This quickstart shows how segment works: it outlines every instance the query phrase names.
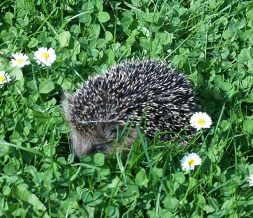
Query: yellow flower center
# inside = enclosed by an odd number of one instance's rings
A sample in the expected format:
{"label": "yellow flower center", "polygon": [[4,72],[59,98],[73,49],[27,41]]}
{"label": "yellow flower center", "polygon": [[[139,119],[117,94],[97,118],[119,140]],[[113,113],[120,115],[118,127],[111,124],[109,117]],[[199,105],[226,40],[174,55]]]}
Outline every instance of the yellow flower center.
{"label": "yellow flower center", "polygon": [[6,79],[7,78],[3,75],[0,75],[0,83],[3,83]]}
{"label": "yellow flower center", "polygon": [[200,126],[203,126],[206,122],[206,120],[202,118],[200,118],[197,120],[197,124]]}
{"label": "yellow flower center", "polygon": [[195,164],[195,160],[191,159],[189,161],[188,159],[188,164],[189,166],[193,166]]}
{"label": "yellow flower center", "polygon": [[44,59],[48,59],[49,57],[49,53],[48,52],[44,52],[43,51],[42,56]]}
{"label": "yellow flower center", "polygon": [[21,65],[22,64],[24,63],[24,59],[23,58],[20,58],[16,59],[17,64]]}

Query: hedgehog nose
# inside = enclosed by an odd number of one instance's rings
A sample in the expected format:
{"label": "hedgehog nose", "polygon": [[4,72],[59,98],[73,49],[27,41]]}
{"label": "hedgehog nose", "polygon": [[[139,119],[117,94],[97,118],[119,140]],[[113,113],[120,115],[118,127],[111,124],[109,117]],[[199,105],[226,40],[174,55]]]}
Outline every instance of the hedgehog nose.
{"label": "hedgehog nose", "polygon": [[97,145],[94,145],[91,150],[90,153],[101,152],[105,151],[106,147],[105,145],[101,144]]}
{"label": "hedgehog nose", "polygon": [[89,151],[93,148],[92,147],[89,143],[84,143],[81,141],[74,141],[73,139],[72,144],[72,153],[73,153],[75,157],[80,158],[84,156],[89,153],[91,152]]}
{"label": "hedgehog nose", "polygon": [[94,153],[103,152],[105,151],[107,146],[104,144],[99,144],[91,145],[83,144],[82,146],[80,145],[76,146],[72,146],[72,150],[74,155],[75,156],[80,159],[82,157],[86,155]]}

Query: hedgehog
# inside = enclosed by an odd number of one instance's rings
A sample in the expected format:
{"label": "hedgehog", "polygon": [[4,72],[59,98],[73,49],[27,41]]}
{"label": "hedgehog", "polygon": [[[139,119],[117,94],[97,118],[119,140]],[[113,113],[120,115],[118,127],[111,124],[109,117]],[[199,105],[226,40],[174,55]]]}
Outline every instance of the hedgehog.
{"label": "hedgehog", "polygon": [[[73,154],[79,158],[93,152],[98,152],[111,153],[117,137],[118,132],[122,131],[127,124],[131,123],[131,127],[124,144],[125,148],[130,148],[132,144],[137,137],[137,126],[141,129],[148,138],[153,138],[156,132],[164,132],[166,136],[162,139],[169,139],[173,134],[178,133],[183,129],[189,129],[189,121],[190,117],[196,110],[197,106],[195,93],[189,82],[183,74],[172,67],[164,61],[156,60],[128,60],[113,67],[101,74],[89,77],[74,94],[65,93],[65,99],[63,102],[63,110],[70,129]],[[123,143],[118,142],[117,149],[122,148]]]}

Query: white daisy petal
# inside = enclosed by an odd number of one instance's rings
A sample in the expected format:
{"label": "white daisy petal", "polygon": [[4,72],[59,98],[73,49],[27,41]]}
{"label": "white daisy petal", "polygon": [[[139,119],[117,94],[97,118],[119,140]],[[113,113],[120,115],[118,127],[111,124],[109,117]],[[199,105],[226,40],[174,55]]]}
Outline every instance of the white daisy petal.
{"label": "white daisy petal", "polygon": [[249,177],[249,186],[252,187],[253,187],[253,175],[252,173]]}
{"label": "white daisy petal", "polygon": [[11,56],[15,59],[17,59],[19,57],[19,53],[16,53]]}
{"label": "white daisy petal", "polygon": [[0,71],[0,88],[2,88],[4,84],[10,82],[11,79],[9,75],[3,71]]}
{"label": "white daisy petal", "polygon": [[202,162],[202,160],[198,154],[194,153],[189,153],[191,154],[186,155],[182,158],[181,163],[182,170],[187,171],[194,170],[195,166],[200,165]]}
{"label": "white daisy petal", "polygon": [[210,117],[207,113],[203,112],[196,112],[198,113],[194,113],[191,117],[190,120],[190,124],[192,127],[197,129],[197,131],[203,128],[210,128],[212,124],[212,121]]}
{"label": "white daisy petal", "polygon": [[22,68],[23,67],[26,65],[28,65],[30,63],[28,59],[28,56],[25,54],[20,53],[16,53],[12,55],[11,64],[14,67]]}
{"label": "white daisy petal", "polygon": [[56,58],[55,50],[52,48],[46,49],[48,48],[41,47],[43,48],[39,48],[34,54],[34,58],[35,57],[37,63],[42,65],[45,66],[50,66],[55,62]]}

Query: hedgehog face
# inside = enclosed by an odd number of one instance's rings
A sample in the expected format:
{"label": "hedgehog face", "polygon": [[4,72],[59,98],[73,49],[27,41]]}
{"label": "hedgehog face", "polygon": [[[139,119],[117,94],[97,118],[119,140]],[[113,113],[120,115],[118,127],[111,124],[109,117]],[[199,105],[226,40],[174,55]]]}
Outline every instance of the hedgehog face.
{"label": "hedgehog face", "polygon": [[[78,130],[74,127],[71,127],[71,131],[72,149],[74,154],[79,158],[87,154],[97,152],[102,152],[108,154],[110,154],[116,151],[121,151],[125,148],[129,149],[137,137],[137,133],[135,129],[131,128],[126,134],[121,134],[124,127],[125,126],[116,122],[106,121],[100,122],[95,122],[91,124],[84,125],[82,129]],[[118,141],[117,139],[118,132],[121,136],[121,139]],[[118,142],[116,145],[116,139]]]}
{"label": "hedgehog face", "polygon": [[116,127],[114,124],[110,123],[92,123],[94,124],[83,125],[83,129],[78,129],[74,127],[71,128],[72,149],[74,154],[80,158],[81,157],[87,154],[95,152],[104,152],[106,153],[110,151],[117,137],[117,132]]}
{"label": "hedgehog face", "polygon": [[[108,154],[110,154],[116,151],[121,151],[126,148],[129,149],[134,141],[135,141],[137,137],[137,131],[133,128],[129,129],[127,133],[121,135],[124,126],[115,122],[109,122],[104,121],[100,123],[95,123],[84,125],[82,129],[78,129],[72,126],[71,129],[72,149],[74,154],[79,158],[87,154],[97,152],[102,152]],[[121,139],[116,143],[118,132],[121,136]],[[114,145],[117,145],[116,148]]]}

